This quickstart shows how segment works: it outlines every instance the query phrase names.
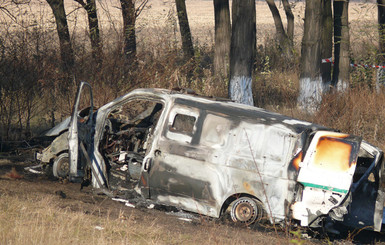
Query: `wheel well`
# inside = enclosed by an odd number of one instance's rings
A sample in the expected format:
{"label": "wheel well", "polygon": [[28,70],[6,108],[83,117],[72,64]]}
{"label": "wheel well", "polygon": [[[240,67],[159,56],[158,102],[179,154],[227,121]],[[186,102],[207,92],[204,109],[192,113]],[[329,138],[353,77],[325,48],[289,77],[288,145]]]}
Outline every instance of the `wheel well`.
{"label": "wheel well", "polygon": [[223,204],[220,212],[220,216],[222,216],[226,211],[232,202],[237,199],[243,197],[249,197],[257,200],[263,204],[261,200],[258,198],[254,196],[247,193],[237,193],[228,197],[224,203]]}
{"label": "wheel well", "polygon": [[68,149],[66,150],[64,150],[54,155],[56,157],[51,158],[49,164],[52,166],[54,162],[55,159],[59,156],[64,153],[69,153]]}

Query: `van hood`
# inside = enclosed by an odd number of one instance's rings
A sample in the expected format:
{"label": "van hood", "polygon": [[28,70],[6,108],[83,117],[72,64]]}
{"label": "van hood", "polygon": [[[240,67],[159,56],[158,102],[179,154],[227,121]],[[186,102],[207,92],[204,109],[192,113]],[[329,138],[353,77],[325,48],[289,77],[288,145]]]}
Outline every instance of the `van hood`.
{"label": "van hood", "polygon": [[61,134],[63,132],[68,130],[71,117],[68,117],[54,127],[50,129],[46,132],[45,131],[44,136],[57,136]]}

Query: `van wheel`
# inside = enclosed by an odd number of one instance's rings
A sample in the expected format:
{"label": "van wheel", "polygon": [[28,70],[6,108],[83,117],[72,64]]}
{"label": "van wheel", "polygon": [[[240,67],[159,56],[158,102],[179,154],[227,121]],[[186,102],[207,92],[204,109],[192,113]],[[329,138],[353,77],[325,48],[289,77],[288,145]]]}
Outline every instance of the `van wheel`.
{"label": "van wheel", "polygon": [[53,169],[53,175],[58,178],[64,178],[68,177],[70,168],[69,157],[68,153],[63,153],[59,155],[54,161],[52,171]]}
{"label": "van wheel", "polygon": [[231,205],[231,213],[230,211],[231,218],[234,222],[238,223],[242,223],[246,225],[250,225],[261,220],[263,213],[263,211],[261,203],[257,200],[247,197],[243,197],[236,199]]}

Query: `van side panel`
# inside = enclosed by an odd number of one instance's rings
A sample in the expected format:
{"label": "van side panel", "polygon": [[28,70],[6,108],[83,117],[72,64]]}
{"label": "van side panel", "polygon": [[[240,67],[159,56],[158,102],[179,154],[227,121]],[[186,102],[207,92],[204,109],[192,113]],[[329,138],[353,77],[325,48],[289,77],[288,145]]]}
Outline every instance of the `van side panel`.
{"label": "van side panel", "polygon": [[[293,193],[289,188],[295,185],[293,180],[289,180],[287,170],[293,155],[293,149],[296,141],[295,132],[280,124],[268,125],[260,123],[245,122],[241,120],[219,112],[211,111],[180,105],[175,105],[174,109],[170,110],[169,119],[165,121],[164,130],[158,144],[159,154],[155,159],[150,175],[150,180],[152,188],[151,197],[160,202],[179,206],[184,209],[210,216],[219,217],[222,206],[228,197],[237,194],[248,194],[254,196],[263,202],[265,206],[265,210],[272,214],[276,219],[285,219],[286,205],[292,201]],[[199,115],[193,127],[189,127],[192,132],[191,136],[182,135],[178,138],[178,133],[172,129],[176,115],[194,111],[199,110]]]}
{"label": "van side panel", "polygon": [[294,132],[282,125],[278,124],[272,125],[258,124],[254,124],[242,122],[237,128],[232,130],[232,142],[229,142],[233,149],[228,156],[226,164],[228,168],[227,173],[233,185],[227,189],[226,197],[239,193],[246,193],[256,197],[264,204],[266,212],[277,220],[281,220],[285,218],[287,208],[289,203],[293,202],[295,181],[288,176],[288,168],[293,157],[294,147],[297,140]]}

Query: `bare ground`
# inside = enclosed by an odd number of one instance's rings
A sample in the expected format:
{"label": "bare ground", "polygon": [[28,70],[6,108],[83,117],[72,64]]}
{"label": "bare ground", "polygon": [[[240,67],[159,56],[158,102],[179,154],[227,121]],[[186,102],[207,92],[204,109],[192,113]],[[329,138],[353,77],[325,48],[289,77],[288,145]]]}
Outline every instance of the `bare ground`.
{"label": "bare ground", "polygon": [[[0,228],[0,243],[5,244],[67,244],[75,241],[76,244],[85,244],[89,240],[93,240],[95,244],[147,244],[151,243],[160,244],[198,244],[288,244],[293,239],[307,244],[318,243],[348,244],[353,243],[385,243],[384,235],[361,231],[355,237],[353,231],[346,232],[345,236],[332,239],[324,236],[316,238],[297,238],[280,229],[277,234],[271,226],[260,226],[253,229],[235,226],[225,220],[212,219],[185,212],[178,213],[184,217],[174,215],[179,211],[171,207],[157,206],[148,210],[148,203],[131,201],[136,208],[129,207],[104,195],[96,195],[90,186],[80,190],[80,184],[56,180],[44,175],[29,172],[24,168],[35,164],[26,156],[0,158]],[[42,227],[47,226],[50,231],[47,235],[41,230],[18,228],[21,223],[34,223],[28,219],[39,219],[38,224]],[[61,213],[72,227],[89,226],[84,228],[84,232],[61,227],[64,220],[56,223],[54,217],[61,217]],[[14,212],[9,205],[22,208]],[[41,213],[38,217],[33,218],[33,213]],[[43,216],[45,212],[54,215]],[[192,221],[186,221],[179,218],[187,218]],[[32,234],[41,233],[37,238]],[[77,221],[73,221],[72,217],[77,217]],[[23,217],[23,209],[27,217]],[[26,233],[22,237],[18,233]],[[92,220],[85,224],[85,220]],[[75,233],[65,235],[61,233]]]}

